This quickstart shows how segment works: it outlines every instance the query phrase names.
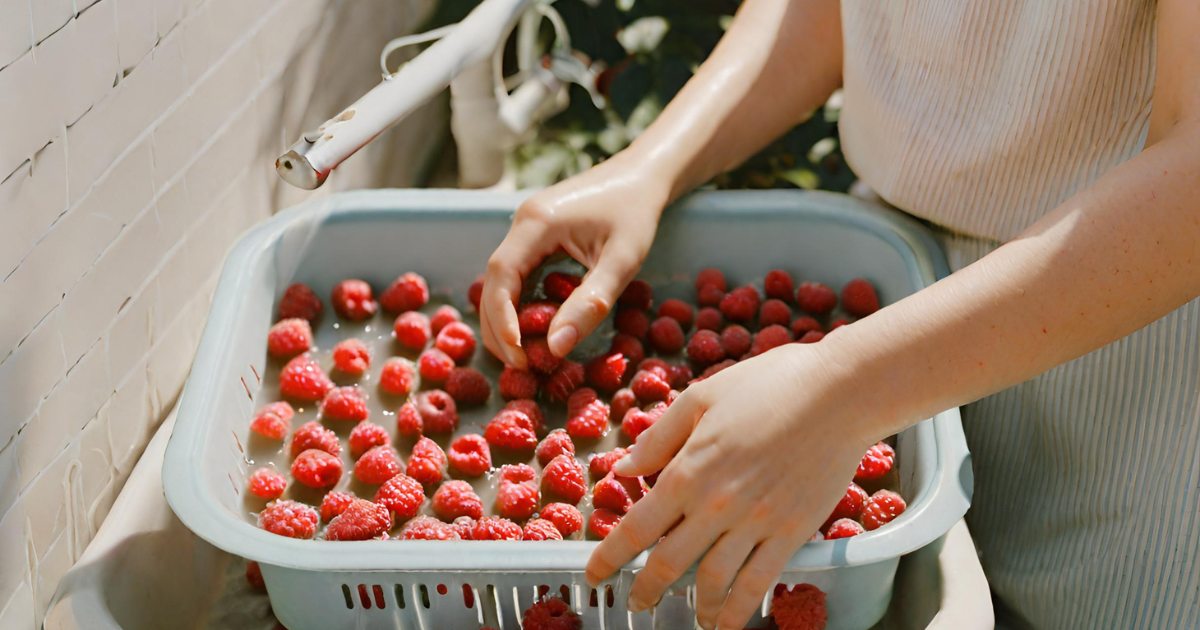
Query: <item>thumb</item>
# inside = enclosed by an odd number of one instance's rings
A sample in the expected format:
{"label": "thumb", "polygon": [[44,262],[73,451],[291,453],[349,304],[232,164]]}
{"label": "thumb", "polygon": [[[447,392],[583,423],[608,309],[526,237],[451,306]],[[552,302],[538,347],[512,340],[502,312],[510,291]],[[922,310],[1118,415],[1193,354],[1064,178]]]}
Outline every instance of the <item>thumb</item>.
{"label": "thumb", "polygon": [[639,435],[634,446],[630,447],[629,454],[614,463],[612,470],[615,474],[623,476],[647,476],[664,469],[685,444],[705,410],[700,401],[702,397],[693,392],[687,391],[676,399],[661,418]]}
{"label": "thumb", "polygon": [[547,340],[552,354],[561,357],[565,357],[578,342],[589,335],[604,319],[612,308],[621,292],[637,272],[640,260],[623,246],[615,245],[610,242],[601,253],[599,260],[585,276],[581,283],[559,309],[551,324]]}

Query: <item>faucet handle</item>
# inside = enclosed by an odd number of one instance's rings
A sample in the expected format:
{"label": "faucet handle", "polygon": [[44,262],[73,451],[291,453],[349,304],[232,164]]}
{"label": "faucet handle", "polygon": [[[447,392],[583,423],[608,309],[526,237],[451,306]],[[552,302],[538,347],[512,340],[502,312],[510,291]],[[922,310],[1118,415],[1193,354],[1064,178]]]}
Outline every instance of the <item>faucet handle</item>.
{"label": "faucet handle", "polygon": [[602,61],[590,62],[582,52],[556,48],[548,54],[548,63],[550,72],[559,80],[565,83],[574,83],[581,86],[588,92],[594,106],[599,109],[605,109],[606,101],[597,88],[597,78],[606,67]]}

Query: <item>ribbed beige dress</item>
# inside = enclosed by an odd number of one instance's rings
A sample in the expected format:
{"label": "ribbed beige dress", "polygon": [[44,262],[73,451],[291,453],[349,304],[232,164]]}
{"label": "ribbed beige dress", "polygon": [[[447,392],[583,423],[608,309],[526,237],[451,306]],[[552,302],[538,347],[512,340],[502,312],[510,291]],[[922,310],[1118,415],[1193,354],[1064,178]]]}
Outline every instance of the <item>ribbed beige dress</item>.
{"label": "ribbed beige dress", "polygon": [[[889,203],[944,228],[943,241],[954,270],[980,258],[1143,147],[1155,78],[1155,2],[1143,0],[843,0],[845,106],[840,123],[844,153],[856,173]],[[1133,335],[964,409],[964,424],[974,457],[976,489],[968,520],[990,582],[1001,603],[1036,628],[1200,628],[1200,301],[1194,301]]]}

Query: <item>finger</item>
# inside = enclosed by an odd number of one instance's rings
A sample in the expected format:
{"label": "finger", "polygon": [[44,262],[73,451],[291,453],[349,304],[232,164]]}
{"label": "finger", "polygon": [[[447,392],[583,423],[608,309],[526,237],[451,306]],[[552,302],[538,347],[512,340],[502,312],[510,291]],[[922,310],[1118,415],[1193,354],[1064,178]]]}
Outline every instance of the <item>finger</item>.
{"label": "finger", "polygon": [[630,592],[628,607],[630,611],[636,613],[646,609],[658,602],[667,589],[684,574],[720,535],[722,529],[712,518],[686,517],[658,543],[648,557],[645,567],[637,574]]}
{"label": "finger", "polygon": [[723,534],[701,560],[697,570],[696,583],[696,602],[697,620],[700,626],[706,630],[712,630],[715,626],[718,613],[725,602],[730,588],[737,574],[759,541],[759,537],[741,528],[737,528]]}
{"label": "finger", "polygon": [[717,619],[717,630],[733,630],[743,628],[756,609],[761,606],[766,594],[777,582],[779,577],[795,549],[790,542],[782,538],[772,538],[760,544],[738,574]]}
{"label": "finger", "polygon": [[586,337],[602,322],[616,302],[617,298],[637,272],[641,260],[626,246],[609,241],[601,252],[598,262],[588,271],[579,287],[575,289],[559,309],[552,322],[548,334],[548,341],[551,352],[558,357],[565,357],[578,342]]}
{"label": "finger", "polygon": [[526,364],[524,353],[519,346],[520,336],[516,310],[516,302],[520,295],[523,278],[558,247],[549,245],[541,226],[528,223],[515,224],[505,239],[489,259],[481,299],[481,323],[485,345],[499,358],[507,364],[523,368]]}
{"label": "finger", "polygon": [[645,476],[663,470],[685,444],[701,416],[705,413],[707,404],[701,388],[694,384],[675,400],[663,415],[654,424],[639,435],[636,444],[630,448],[627,455],[614,463],[613,472],[623,476]]}
{"label": "finger", "polygon": [[599,543],[590,556],[586,571],[586,579],[593,588],[641,552],[657,542],[682,516],[682,500],[687,493],[655,490],[637,502],[606,538]]}

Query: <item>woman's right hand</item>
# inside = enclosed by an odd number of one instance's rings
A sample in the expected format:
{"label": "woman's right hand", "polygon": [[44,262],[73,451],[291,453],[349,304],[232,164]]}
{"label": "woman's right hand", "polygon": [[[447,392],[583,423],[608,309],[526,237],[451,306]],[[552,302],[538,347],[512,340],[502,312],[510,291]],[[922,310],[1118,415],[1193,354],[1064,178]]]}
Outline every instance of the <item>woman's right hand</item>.
{"label": "woman's right hand", "polygon": [[617,155],[585,172],[536,193],[519,206],[507,236],[488,261],[480,305],[481,326],[484,345],[508,365],[525,369],[527,364],[520,337],[516,309],[524,278],[534,271],[546,258],[562,251],[589,269],[582,283],[559,309],[547,333],[551,352],[562,358],[604,319],[629,281],[633,279],[651,247],[662,210],[669,200],[670,184],[630,157]]}

